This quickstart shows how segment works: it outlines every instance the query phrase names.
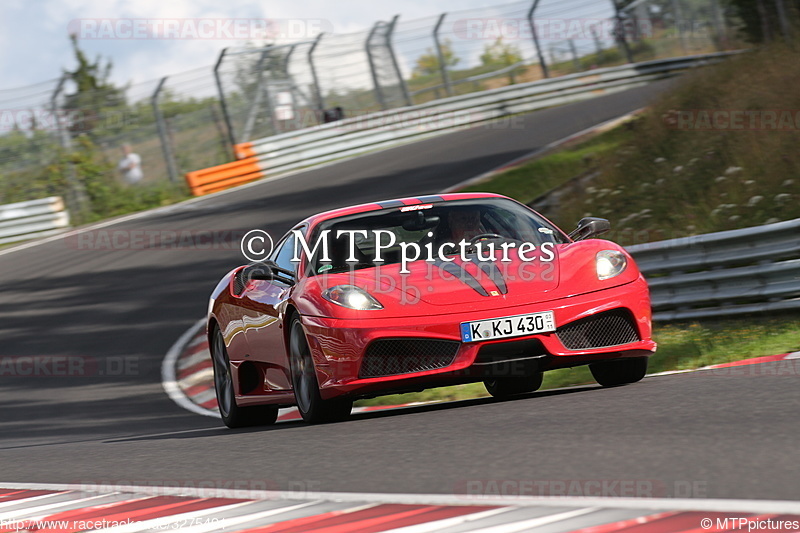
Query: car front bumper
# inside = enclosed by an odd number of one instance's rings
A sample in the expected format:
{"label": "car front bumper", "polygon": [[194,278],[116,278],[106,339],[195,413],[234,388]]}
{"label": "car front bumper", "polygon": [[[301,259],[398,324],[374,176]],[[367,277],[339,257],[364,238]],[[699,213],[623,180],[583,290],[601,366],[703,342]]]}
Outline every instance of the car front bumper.
{"label": "car front bumper", "polygon": [[[522,375],[536,371],[575,366],[614,358],[652,355],[657,345],[651,340],[651,311],[648,287],[642,277],[624,285],[555,300],[497,310],[418,317],[347,320],[318,317],[303,317],[323,396],[327,398],[343,395],[366,396],[385,392],[420,389],[454,383],[461,383],[508,375]],[[490,341],[461,343],[460,323],[532,313],[554,311],[557,331]],[[403,356],[396,353],[385,352],[401,364],[392,375],[364,375],[365,356],[377,357],[368,351],[371,345],[382,341],[398,341],[395,346],[412,346],[407,341],[424,342],[437,347],[438,356],[432,365],[420,359],[421,364],[402,368]],[[565,344],[564,327],[574,325],[573,331],[590,322],[593,316],[630,316],[629,327],[635,330],[635,341],[593,347],[590,334],[584,346],[576,346],[572,336],[571,349]],[[446,345],[453,355],[438,348]]]}

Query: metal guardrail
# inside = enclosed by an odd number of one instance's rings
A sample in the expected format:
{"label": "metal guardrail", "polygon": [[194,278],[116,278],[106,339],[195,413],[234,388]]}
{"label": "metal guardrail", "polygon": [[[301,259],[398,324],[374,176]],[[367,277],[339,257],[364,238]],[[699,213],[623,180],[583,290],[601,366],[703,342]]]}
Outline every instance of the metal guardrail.
{"label": "metal guardrail", "polygon": [[257,164],[265,175],[275,174],[357,155],[447,133],[495,119],[633,88],[660,79],[673,76],[688,69],[717,62],[736,52],[724,52],[644,62],[600,69],[438,100],[429,103],[380,112],[268,137],[236,146],[237,157]]}
{"label": "metal guardrail", "polygon": [[59,233],[69,227],[70,220],[61,197],[50,197],[42,199],[4,205],[0,205],[0,245],[10,243],[22,241],[37,237],[42,237]]}
{"label": "metal guardrail", "polygon": [[654,313],[653,319],[659,321],[698,319],[761,312],[800,309],[800,218],[768,225],[632,246],[627,248],[648,280]]}

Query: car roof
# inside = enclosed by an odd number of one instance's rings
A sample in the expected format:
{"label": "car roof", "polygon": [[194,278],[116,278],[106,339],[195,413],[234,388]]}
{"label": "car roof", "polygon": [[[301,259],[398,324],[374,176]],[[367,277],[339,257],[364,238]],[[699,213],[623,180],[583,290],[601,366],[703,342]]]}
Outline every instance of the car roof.
{"label": "car roof", "polygon": [[354,214],[383,210],[415,205],[438,203],[459,200],[489,198],[508,198],[505,196],[492,193],[447,193],[449,194],[427,195],[387,200],[356,205],[328,211],[314,215],[302,221],[299,225],[307,225],[311,228],[324,221]]}

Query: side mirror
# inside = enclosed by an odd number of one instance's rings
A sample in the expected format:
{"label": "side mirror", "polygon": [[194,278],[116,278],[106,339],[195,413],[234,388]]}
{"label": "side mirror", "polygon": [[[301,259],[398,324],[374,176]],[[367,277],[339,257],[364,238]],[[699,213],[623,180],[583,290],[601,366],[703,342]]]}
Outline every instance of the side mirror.
{"label": "side mirror", "polygon": [[256,263],[246,266],[241,272],[242,278],[249,280],[272,280],[273,278],[271,268],[262,263]]}
{"label": "side mirror", "polygon": [[605,219],[593,217],[585,217],[580,220],[576,229],[569,234],[569,237],[575,241],[578,241],[598,236],[609,231],[611,228],[610,222]]}
{"label": "side mirror", "polygon": [[274,281],[279,281],[288,285],[294,285],[296,281],[294,272],[283,269],[271,261],[266,261],[262,263],[255,263],[247,266],[241,271],[243,279],[251,280]]}

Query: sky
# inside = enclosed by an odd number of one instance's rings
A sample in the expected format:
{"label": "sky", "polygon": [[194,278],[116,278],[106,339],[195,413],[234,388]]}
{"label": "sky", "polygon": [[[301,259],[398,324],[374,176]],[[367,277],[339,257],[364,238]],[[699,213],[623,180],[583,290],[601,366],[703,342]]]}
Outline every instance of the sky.
{"label": "sky", "polygon": [[[213,64],[222,47],[242,45],[245,41],[223,38],[233,34],[233,27],[217,29],[185,23],[187,19],[237,20],[241,21],[269,19],[277,22],[287,40],[312,36],[318,31],[346,33],[367,29],[377,20],[388,20],[399,12],[404,20],[432,16],[441,12],[493,6],[508,3],[488,0],[404,0],[400,2],[377,2],[373,0],[271,0],[1,0],[0,8],[0,90],[25,86],[59,77],[63,69],[74,68],[75,62],[67,35],[76,28],[84,33],[81,46],[93,60],[98,54],[113,61],[112,80],[120,84],[156,79],[166,75]],[[173,39],[130,37],[134,33],[133,25],[145,20],[177,20],[183,20],[182,32],[190,31],[188,24],[214,38]],[[249,26],[239,28],[239,35],[251,35]],[[110,24],[114,26],[113,37],[109,37]]]}

